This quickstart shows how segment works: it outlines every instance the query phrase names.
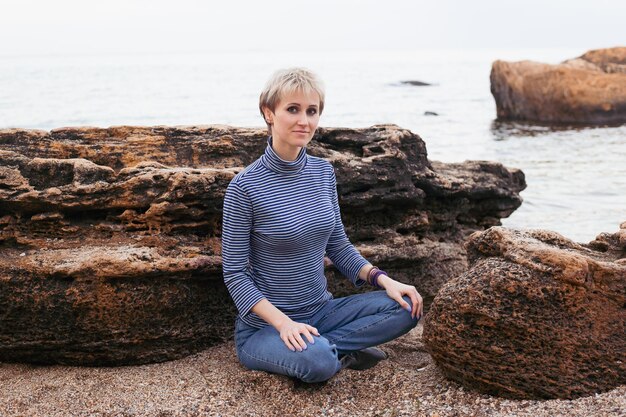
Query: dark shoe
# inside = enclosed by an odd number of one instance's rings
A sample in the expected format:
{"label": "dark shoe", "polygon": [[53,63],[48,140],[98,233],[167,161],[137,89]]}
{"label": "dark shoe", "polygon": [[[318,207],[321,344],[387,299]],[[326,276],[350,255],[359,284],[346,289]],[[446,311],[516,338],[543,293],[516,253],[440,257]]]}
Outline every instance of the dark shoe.
{"label": "dark shoe", "polygon": [[347,354],[341,359],[343,367],[355,370],[365,370],[374,367],[379,362],[388,358],[388,355],[383,351],[374,347],[370,347],[357,351],[351,352]]}

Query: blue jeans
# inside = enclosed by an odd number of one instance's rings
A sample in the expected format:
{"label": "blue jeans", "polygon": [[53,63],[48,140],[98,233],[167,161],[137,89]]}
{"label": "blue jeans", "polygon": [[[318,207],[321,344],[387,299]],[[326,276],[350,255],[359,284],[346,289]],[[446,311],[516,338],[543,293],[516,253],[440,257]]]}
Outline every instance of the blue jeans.
{"label": "blue jeans", "polygon": [[[385,291],[377,291],[329,300],[322,309],[306,320],[299,321],[316,327],[321,336],[313,336],[316,343],[310,343],[304,338],[307,348],[302,351],[291,351],[280,338],[277,330],[269,325],[259,329],[248,325],[238,318],[236,322],[235,339],[237,355],[241,363],[247,368],[291,376],[306,382],[319,382],[327,380],[343,368],[338,356],[390,341],[406,333],[416,326],[418,319],[413,319],[408,311],[403,309],[396,301],[388,297]],[[411,304],[409,297],[403,297],[407,302]]]}

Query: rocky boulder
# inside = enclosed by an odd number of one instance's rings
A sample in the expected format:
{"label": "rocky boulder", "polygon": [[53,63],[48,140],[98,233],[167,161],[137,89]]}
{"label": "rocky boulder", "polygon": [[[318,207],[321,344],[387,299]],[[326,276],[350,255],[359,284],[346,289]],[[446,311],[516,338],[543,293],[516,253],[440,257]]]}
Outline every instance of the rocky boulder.
{"label": "rocky boulder", "polygon": [[[173,127],[122,127],[107,128],[63,128],[49,132],[18,129],[0,130],[0,332],[0,360],[91,365],[137,364],[180,357],[232,337],[235,311],[222,280],[220,234],[224,191],[234,175],[261,155],[266,145],[266,130],[213,126]],[[462,240],[474,231],[498,224],[521,204],[519,193],[525,186],[523,172],[491,162],[441,163],[428,161],[424,142],[412,132],[388,124],[364,129],[321,129],[308,148],[310,154],[327,159],[335,166],[342,214],[348,235],[364,256],[404,281],[414,283],[426,297],[432,297],[447,278],[462,273],[468,266]],[[356,291],[329,265],[327,269],[331,290],[338,296]]]}
{"label": "rocky boulder", "polygon": [[574,398],[604,391],[626,383],[626,221],[615,235],[603,234],[587,245],[577,244],[556,233],[542,230],[519,231],[498,227],[474,234],[468,242],[468,252],[471,265],[469,271],[445,284],[433,302],[424,322],[424,340],[428,350],[445,375],[461,384],[487,393],[516,398]]}
{"label": "rocky boulder", "polygon": [[626,122],[626,47],[614,48],[590,51],[578,58],[566,61],[557,65],[552,65],[528,61],[513,62],[497,61],[493,63],[490,77],[491,83],[491,91],[495,99],[498,120],[525,120],[535,122],[577,124],[621,124]]}

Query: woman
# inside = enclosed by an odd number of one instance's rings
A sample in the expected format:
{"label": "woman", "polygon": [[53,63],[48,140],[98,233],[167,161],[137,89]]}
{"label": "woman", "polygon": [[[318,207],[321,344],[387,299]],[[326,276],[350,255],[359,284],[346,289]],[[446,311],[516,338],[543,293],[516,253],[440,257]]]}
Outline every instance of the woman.
{"label": "woman", "polygon": [[[372,347],[403,335],[416,325],[422,314],[422,299],[414,287],[397,282],[363,258],[348,240],[340,216],[333,165],[322,159],[308,155],[306,149],[314,134],[324,107],[324,90],[318,78],[306,69],[294,68],[275,72],[260,95],[260,111],[268,126],[269,136],[264,154],[232,179],[227,189],[224,202],[222,243],[224,280],[238,310],[235,333],[236,349],[239,360],[246,368],[288,375],[306,382],[326,381],[343,368],[367,369],[386,357],[386,353]],[[324,270],[324,255],[357,287],[368,283],[384,290],[335,299],[328,291]]]}

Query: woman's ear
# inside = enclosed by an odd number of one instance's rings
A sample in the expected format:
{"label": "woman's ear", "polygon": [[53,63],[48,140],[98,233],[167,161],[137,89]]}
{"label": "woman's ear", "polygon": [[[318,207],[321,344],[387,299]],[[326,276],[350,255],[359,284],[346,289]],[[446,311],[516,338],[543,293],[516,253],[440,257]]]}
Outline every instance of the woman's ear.
{"label": "woman's ear", "polygon": [[273,122],[273,113],[268,107],[264,107],[263,110],[264,116],[267,123],[271,125]]}

